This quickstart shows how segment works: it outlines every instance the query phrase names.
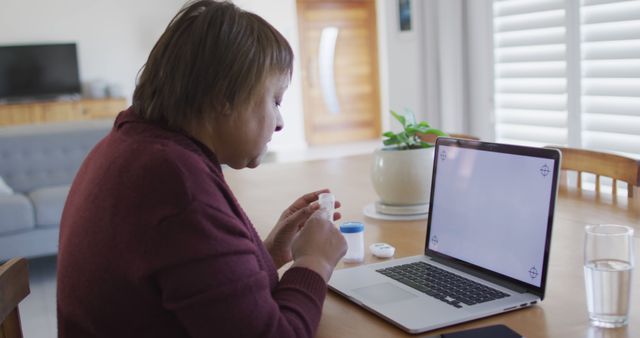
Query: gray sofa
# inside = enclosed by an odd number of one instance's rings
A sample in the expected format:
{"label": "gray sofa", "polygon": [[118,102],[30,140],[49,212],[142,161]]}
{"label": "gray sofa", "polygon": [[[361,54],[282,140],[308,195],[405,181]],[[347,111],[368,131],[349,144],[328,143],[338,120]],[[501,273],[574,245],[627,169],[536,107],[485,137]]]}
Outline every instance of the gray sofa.
{"label": "gray sofa", "polygon": [[57,254],[59,226],[62,211],[72,180],[83,160],[96,143],[108,133],[114,123],[111,119],[91,121],[0,127],[0,177],[7,184],[0,192],[0,262],[16,256],[33,257]]}

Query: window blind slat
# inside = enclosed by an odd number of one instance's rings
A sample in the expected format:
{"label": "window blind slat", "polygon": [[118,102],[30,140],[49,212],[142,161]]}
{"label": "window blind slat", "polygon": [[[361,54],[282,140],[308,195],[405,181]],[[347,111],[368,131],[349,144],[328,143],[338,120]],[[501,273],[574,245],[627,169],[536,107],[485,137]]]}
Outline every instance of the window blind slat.
{"label": "window blind slat", "polygon": [[536,45],[546,45],[563,43],[564,41],[565,32],[563,27],[554,27],[549,28],[510,32],[505,32],[501,33],[499,32],[494,35],[495,39],[495,45],[499,47],[529,46]]}
{"label": "window blind slat", "polygon": [[494,29],[499,32],[516,31],[564,26],[564,10],[554,10],[552,11],[547,11],[530,14],[530,13],[497,18],[495,21]]}
{"label": "window blind slat", "polygon": [[583,60],[583,77],[595,77],[618,78],[636,78],[640,77],[640,59],[627,59],[623,60]]}
{"label": "window blind slat", "polygon": [[500,48],[495,50],[495,59],[498,63],[521,62],[552,61],[564,61],[565,57],[565,46],[562,44],[557,44],[555,45],[522,46],[518,47]]}
{"label": "window blind slat", "polygon": [[640,21],[630,21],[626,22],[606,23],[587,25],[583,25],[581,29],[582,40],[587,42],[594,41],[606,41],[627,40],[640,39]]}
{"label": "window blind slat", "polygon": [[505,124],[530,125],[536,125],[548,127],[566,128],[567,124],[567,111],[561,111],[537,110],[527,109],[501,109],[498,119],[498,123]]}
{"label": "window blind slat", "polygon": [[582,47],[582,55],[584,60],[621,59],[640,59],[640,39],[636,40],[611,41],[597,42],[583,42]]}
{"label": "window blind slat", "polygon": [[582,108],[583,113],[605,114],[610,116],[610,118],[615,118],[615,115],[629,115],[640,116],[640,97],[624,97],[602,96],[585,96],[582,97]]}
{"label": "window blind slat", "polygon": [[526,125],[508,124],[500,124],[497,129],[497,134],[500,139],[510,139],[514,143],[524,143],[518,141],[531,142],[537,142],[545,144],[566,144],[567,134],[566,128],[558,128],[539,126]]}
{"label": "window blind slat", "polygon": [[591,6],[583,6],[581,13],[581,20],[583,24],[591,24],[605,22],[609,23],[614,22],[636,20],[640,20],[640,1],[627,1],[623,2],[609,3]]}
{"label": "window blind slat", "polygon": [[528,13],[532,13],[552,10],[564,8],[564,0],[524,0],[520,1],[514,1],[494,2],[494,17],[500,17]]}
{"label": "window blind slat", "polygon": [[532,77],[530,78],[539,77],[565,77],[565,63],[561,61],[559,62],[538,62],[516,63],[504,63],[496,65],[495,70],[496,75],[500,78],[519,77]]}
{"label": "window blind slat", "polygon": [[612,119],[610,115],[600,114],[584,114],[583,119],[583,128],[588,131],[618,133],[632,135],[640,135],[640,116],[625,116],[619,115]]}
{"label": "window blind slat", "polygon": [[617,133],[596,132],[592,131],[584,131],[584,147],[590,149],[605,151],[622,152],[635,158],[639,158],[638,154],[638,146],[640,143],[640,135],[633,135]]}
{"label": "window blind slat", "polygon": [[501,78],[496,80],[495,85],[495,89],[499,94],[510,93],[524,93],[547,94],[562,94],[566,92],[566,81],[562,78]]}
{"label": "window blind slat", "polygon": [[633,97],[640,97],[640,78],[630,78],[626,79],[622,78],[584,78],[582,83],[583,95],[588,96],[610,96]]}
{"label": "window blind slat", "polygon": [[533,109],[538,110],[552,110],[561,111],[566,110],[566,95],[564,94],[559,95],[543,94],[501,94],[496,96],[495,106],[499,108]]}
{"label": "window blind slat", "polygon": [[633,0],[583,0],[583,6],[587,6],[604,4],[622,2],[631,1]]}

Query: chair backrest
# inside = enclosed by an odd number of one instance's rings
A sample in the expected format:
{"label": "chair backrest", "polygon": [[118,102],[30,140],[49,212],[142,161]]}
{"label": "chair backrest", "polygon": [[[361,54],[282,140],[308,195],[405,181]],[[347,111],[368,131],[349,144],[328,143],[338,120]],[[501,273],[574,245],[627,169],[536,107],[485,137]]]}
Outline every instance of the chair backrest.
{"label": "chair backrest", "polygon": [[[450,133],[449,136],[455,138],[467,139],[472,140],[480,140],[480,138],[471,135],[454,133]],[[419,136],[422,141],[431,143],[435,143],[437,136],[432,134],[421,134]]]}
{"label": "chair backrest", "polygon": [[23,338],[18,308],[18,304],[30,293],[27,260],[23,258],[14,258],[0,266],[0,338]]}
{"label": "chair backrest", "polygon": [[[595,186],[596,192],[600,193],[600,176],[608,177],[612,179],[612,193],[615,197],[617,193],[617,181],[627,182],[628,198],[638,194],[638,188],[640,185],[640,161],[620,155],[596,151],[581,149],[556,146],[549,146],[546,148],[552,148],[559,149],[562,153],[562,162],[561,169],[564,171],[575,171],[578,173],[577,178],[577,188],[582,189],[582,172],[594,174],[596,179]],[[561,182],[567,184],[567,176],[563,175]],[[640,196],[635,197],[640,199]]]}

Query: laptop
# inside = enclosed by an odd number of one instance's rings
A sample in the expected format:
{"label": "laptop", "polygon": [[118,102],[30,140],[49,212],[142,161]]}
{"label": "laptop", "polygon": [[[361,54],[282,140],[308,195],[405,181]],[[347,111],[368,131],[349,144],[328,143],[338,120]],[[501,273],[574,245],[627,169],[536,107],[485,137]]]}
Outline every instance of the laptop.
{"label": "laptop", "polygon": [[500,313],[532,306],[544,298],[561,155],[557,150],[439,137],[436,142],[424,255],[409,257],[334,271],[329,283],[330,289],[378,315],[410,333],[419,333]]}

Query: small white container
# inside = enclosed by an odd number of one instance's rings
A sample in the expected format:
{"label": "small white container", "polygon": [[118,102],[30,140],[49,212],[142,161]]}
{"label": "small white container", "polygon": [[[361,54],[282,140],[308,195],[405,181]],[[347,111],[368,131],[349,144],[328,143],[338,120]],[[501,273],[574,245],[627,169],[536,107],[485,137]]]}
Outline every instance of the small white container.
{"label": "small white container", "polygon": [[350,222],[345,222],[340,225],[340,230],[347,242],[348,246],[347,252],[343,258],[343,261],[347,263],[353,263],[362,262],[364,259],[364,225],[362,222],[352,221]]}
{"label": "small white container", "polygon": [[335,202],[335,196],[330,193],[321,193],[318,197],[318,202],[320,206],[320,209],[323,213],[324,218],[328,220],[333,223],[334,210]]}

